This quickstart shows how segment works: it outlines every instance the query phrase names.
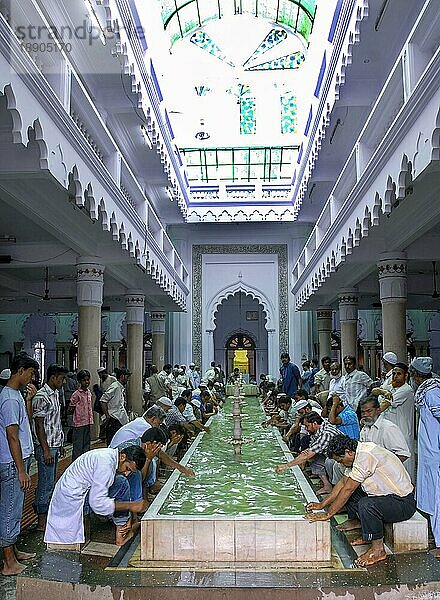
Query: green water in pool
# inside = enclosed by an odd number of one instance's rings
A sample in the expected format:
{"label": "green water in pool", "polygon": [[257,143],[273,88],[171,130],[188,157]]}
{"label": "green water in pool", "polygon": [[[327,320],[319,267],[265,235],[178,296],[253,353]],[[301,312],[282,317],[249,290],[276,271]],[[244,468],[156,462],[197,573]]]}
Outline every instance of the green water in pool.
{"label": "green water in pool", "polygon": [[277,475],[274,470],[276,465],[286,460],[272,427],[264,428],[260,425],[265,418],[257,398],[246,397],[241,411],[248,416],[242,422],[242,437],[253,438],[251,442],[242,446],[242,454],[235,457],[233,446],[222,440],[232,436],[233,419],[229,416],[232,412],[232,401],[228,400],[222,411],[212,419],[209,433],[205,434],[201,442],[188,463],[196,471],[196,478],[190,479],[180,476],[160,511],[162,515],[228,515],[233,516],[256,515],[304,515],[305,498],[297,481],[289,470]]}

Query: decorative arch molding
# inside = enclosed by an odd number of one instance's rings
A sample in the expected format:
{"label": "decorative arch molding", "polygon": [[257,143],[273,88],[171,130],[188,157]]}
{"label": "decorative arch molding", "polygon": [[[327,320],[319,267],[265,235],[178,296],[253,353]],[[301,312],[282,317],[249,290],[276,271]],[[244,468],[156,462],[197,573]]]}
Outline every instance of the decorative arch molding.
{"label": "decorative arch molding", "polygon": [[[276,254],[278,259],[278,288],[279,292],[288,290],[288,260],[287,245],[283,244],[220,244],[218,245],[194,245],[192,249],[192,334],[193,360],[195,364],[202,364],[202,317],[204,313],[202,303],[203,259],[203,255],[216,254]],[[287,293],[279,293],[279,320],[278,327],[280,348],[289,348],[289,318],[288,297]],[[257,299],[261,293],[257,293]]]}
{"label": "decorative arch molding", "polygon": [[[223,336],[222,343],[224,347],[227,347],[227,344],[230,339],[237,335],[237,331],[230,330],[228,333]],[[240,331],[240,335],[242,335],[248,338],[255,344],[255,333],[248,330],[242,329]]]}
{"label": "decorative arch molding", "polygon": [[[419,136],[415,136],[407,140],[406,146],[390,167],[390,171],[380,178],[381,189],[372,187],[369,193],[364,196],[356,204],[356,196],[352,199],[353,210],[347,212],[348,216],[345,222],[339,229],[332,241],[321,255],[318,263],[313,267],[307,279],[295,293],[296,297],[295,307],[299,311],[314,292],[318,291],[332,273],[325,270],[326,261],[331,260],[332,255],[337,257],[335,267],[348,260],[354,249],[362,243],[362,239],[368,236],[371,227],[377,227],[385,216],[389,217],[401,202],[410,202],[413,191],[413,167],[414,161],[407,158],[416,156],[418,152]],[[432,144],[430,154],[431,158],[435,156],[437,151],[434,145],[439,130],[440,110],[433,124],[431,139]],[[440,134],[439,135],[438,144],[440,144]]]}
{"label": "decorative arch molding", "polygon": [[356,0],[356,2],[348,28],[343,43],[332,79],[326,102],[322,109],[320,120],[317,124],[313,144],[310,148],[309,154],[304,169],[294,204],[294,211],[297,215],[304,199],[309,192],[308,185],[316,164],[322,145],[322,143],[326,136],[331,122],[331,115],[335,102],[340,99],[341,89],[345,84],[346,80],[346,73],[348,68],[352,63],[352,59],[354,46],[360,43],[361,39],[362,24],[369,16],[369,0]]}
{"label": "decorative arch molding", "polygon": [[[78,155],[73,153],[68,142],[55,139],[53,123],[42,110],[39,117],[35,113],[39,108],[26,106],[29,99],[18,84],[7,84],[0,91],[0,98],[6,98],[1,107],[8,115],[9,141],[12,147],[20,146],[35,153],[35,158],[32,158],[32,170],[49,172],[66,190],[66,200],[72,202],[86,214],[92,223],[97,223],[105,232],[109,232],[114,241],[118,241],[123,252],[127,252],[136,263],[144,268],[148,266],[146,258],[141,252],[140,248],[144,247],[147,233],[142,231],[127,216],[120,207],[126,201],[122,193],[115,188],[115,196],[119,193],[120,199],[113,198],[85,162],[78,160]],[[165,293],[169,294],[180,308],[186,309],[186,296],[162,276],[156,280],[158,284]]]}
{"label": "decorative arch molding", "polygon": [[269,298],[260,290],[244,282],[240,281],[219,291],[207,304],[207,309],[205,315],[204,323],[206,323],[208,329],[215,329],[215,316],[221,303],[241,292],[255,300],[263,306],[266,317],[265,329],[271,329],[274,327],[275,317],[275,310]]}

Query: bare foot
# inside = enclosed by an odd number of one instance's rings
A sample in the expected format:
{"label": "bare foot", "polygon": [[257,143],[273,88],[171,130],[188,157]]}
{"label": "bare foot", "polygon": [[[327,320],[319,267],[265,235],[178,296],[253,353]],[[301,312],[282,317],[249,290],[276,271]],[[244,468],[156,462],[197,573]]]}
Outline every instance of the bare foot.
{"label": "bare foot", "polygon": [[440,548],[435,548],[431,550],[430,549],[430,553],[433,557],[437,558],[440,558]]}
{"label": "bare foot", "polygon": [[136,534],[140,527],[140,522],[138,522],[128,529],[128,530],[123,536],[119,535],[117,531],[116,535],[116,542],[115,542],[117,546],[122,546]]}
{"label": "bare foot", "polygon": [[27,560],[32,559],[36,557],[36,553],[29,553],[15,549],[15,555],[18,561],[23,560]]}
{"label": "bare foot", "polygon": [[355,564],[359,566],[367,566],[372,565],[380,561],[386,560],[387,556],[385,550],[375,551],[369,549],[356,560]]}
{"label": "bare foot", "polygon": [[344,522],[336,526],[336,529],[340,531],[350,531],[358,529],[362,528],[361,527],[360,521],[356,519],[349,519]]}
{"label": "bare foot", "polygon": [[1,574],[5,576],[15,576],[21,574],[26,568],[26,566],[21,564],[17,561],[16,561],[7,566],[5,565],[4,564]]}
{"label": "bare foot", "polygon": [[365,542],[362,538],[363,537],[359,537],[357,538],[356,538],[352,541],[349,543],[353,546],[358,546],[365,545],[369,542]]}

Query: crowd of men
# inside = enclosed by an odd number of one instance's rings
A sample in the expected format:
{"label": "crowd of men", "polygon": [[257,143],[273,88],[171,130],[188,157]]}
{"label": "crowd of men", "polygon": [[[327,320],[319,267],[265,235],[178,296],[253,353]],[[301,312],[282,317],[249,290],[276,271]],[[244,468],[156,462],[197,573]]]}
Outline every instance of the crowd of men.
{"label": "crowd of men", "polygon": [[[234,384],[241,376],[237,368],[227,378],[220,365],[213,362],[203,376],[196,365],[164,365],[161,371],[154,366],[144,382],[144,412],[140,417],[127,412],[125,391],[131,372],[123,367],[110,374],[104,366],[97,370],[100,382],[90,390],[91,373],[81,369],[74,377],[64,366],[55,364],[48,367],[44,384],[37,390],[38,363],[24,352],[12,359],[11,369],[0,373],[0,541],[3,550],[3,575],[17,575],[25,568],[21,562],[33,557],[16,549],[25,493],[31,486],[29,471],[33,456],[37,464],[37,484],[33,506],[37,517],[36,526],[48,544],[73,546],[85,542],[84,518],[91,513],[106,516],[114,522],[116,543],[122,545],[139,529],[139,518],[162,485],[158,478],[159,468],[178,469],[186,476],[193,477],[195,471],[180,464],[179,460],[196,433],[210,430],[206,423],[223,405],[226,383]],[[436,546],[435,554],[440,556],[440,379],[432,371],[432,360],[428,357],[415,358],[409,366],[398,361],[395,354],[388,352],[383,355],[384,379],[374,381],[357,366],[355,356],[344,356],[343,366],[327,357],[321,358],[321,369],[315,361],[304,361],[301,372],[286,353],[281,355],[280,379],[272,382],[265,374],[260,377],[261,400],[268,415],[262,426],[278,426],[295,457],[290,462],[277,466],[276,472],[309,464],[311,471],[323,484],[317,492],[324,500],[307,505],[309,521],[329,519],[344,507],[350,518],[338,528],[346,531],[360,527],[361,535],[354,543],[371,543],[371,547],[357,560],[359,565],[366,566],[384,559],[383,532],[384,523],[409,519],[418,508],[429,516]],[[58,460],[64,456],[65,435],[71,427],[72,462],[57,480]],[[98,414],[100,421],[101,437],[107,446],[91,449],[91,432]],[[417,472],[415,468],[415,415],[418,419],[417,450]]]}
{"label": "crowd of men", "polygon": [[340,363],[332,362],[330,357],[322,357],[320,370],[306,362],[306,387],[303,383],[303,374],[286,353],[281,356],[280,379],[277,386],[263,378],[260,384],[264,405],[271,418],[263,424],[278,426],[295,457],[290,462],[276,466],[278,473],[295,466],[303,468],[308,463],[312,474],[322,480],[322,486],[317,492],[324,500],[307,505],[310,521],[327,520],[343,509],[348,512],[349,519],[338,527],[342,532],[361,528],[361,536],[352,541],[353,545],[371,543],[371,547],[357,559],[357,565],[367,566],[387,558],[383,542],[384,524],[407,520],[419,509],[429,517],[436,548],[431,553],[440,558],[440,379],[433,371],[432,358],[416,356],[409,365],[399,362],[393,351],[383,354],[383,380],[373,380],[357,366],[355,356],[343,357],[344,375]]}
{"label": "crowd of men", "polygon": [[[92,512],[109,517],[114,522],[116,545],[122,545],[136,532],[140,525],[138,515],[143,512],[162,486],[158,478],[159,465],[170,470],[177,469],[187,477],[195,477],[194,471],[178,462],[197,433],[210,431],[205,422],[218,411],[224,400],[224,372],[214,362],[201,380],[194,364],[188,370],[183,366],[165,364],[161,372],[154,368],[144,384],[144,412],[141,416],[129,415],[126,404],[126,387],[131,374],[127,368],[119,368],[111,375],[104,366],[97,369],[100,382],[90,390],[91,372],[80,369],[75,376],[63,365],[53,364],[48,366],[44,384],[37,389],[39,363],[25,353],[19,353],[12,361],[11,368],[0,373],[0,524],[0,543],[3,550],[3,575],[18,575],[25,567],[22,562],[35,556],[18,550],[16,544],[19,535],[25,492],[31,489],[30,467],[34,456],[37,466],[37,479],[33,507],[37,518],[36,530],[44,534],[44,541],[49,544],[72,547],[85,542],[84,518]],[[58,461],[65,456],[65,444],[67,435],[72,442],[72,462],[59,478]],[[92,428],[95,424],[95,415],[99,418],[101,435],[107,447],[91,449]]]}

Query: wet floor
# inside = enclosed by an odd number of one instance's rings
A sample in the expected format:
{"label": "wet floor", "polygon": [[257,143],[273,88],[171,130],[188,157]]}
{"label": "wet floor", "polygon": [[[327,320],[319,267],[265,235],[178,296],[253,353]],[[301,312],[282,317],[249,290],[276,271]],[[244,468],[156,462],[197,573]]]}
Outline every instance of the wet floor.
{"label": "wet floor", "polygon": [[[37,558],[28,562],[28,567],[22,575],[26,577],[74,583],[83,583],[92,586],[139,587],[249,588],[342,588],[394,586],[401,584],[420,586],[429,582],[437,582],[440,593],[440,561],[425,552],[391,556],[385,561],[366,569],[352,569],[353,555],[349,549],[343,547],[343,540],[334,539],[335,544],[342,543],[339,549],[345,561],[345,566],[341,565],[336,569],[291,570],[283,568],[268,570],[247,569],[215,571],[199,569],[155,570],[127,568],[131,554],[136,550],[138,539],[126,545],[111,562],[108,558],[64,552],[46,552],[41,535],[35,532],[30,532],[19,546],[24,549],[37,552]],[[15,597],[15,578],[0,577],[0,599],[11,600]],[[94,522],[92,530],[92,538],[109,542],[113,527],[99,522]]]}

